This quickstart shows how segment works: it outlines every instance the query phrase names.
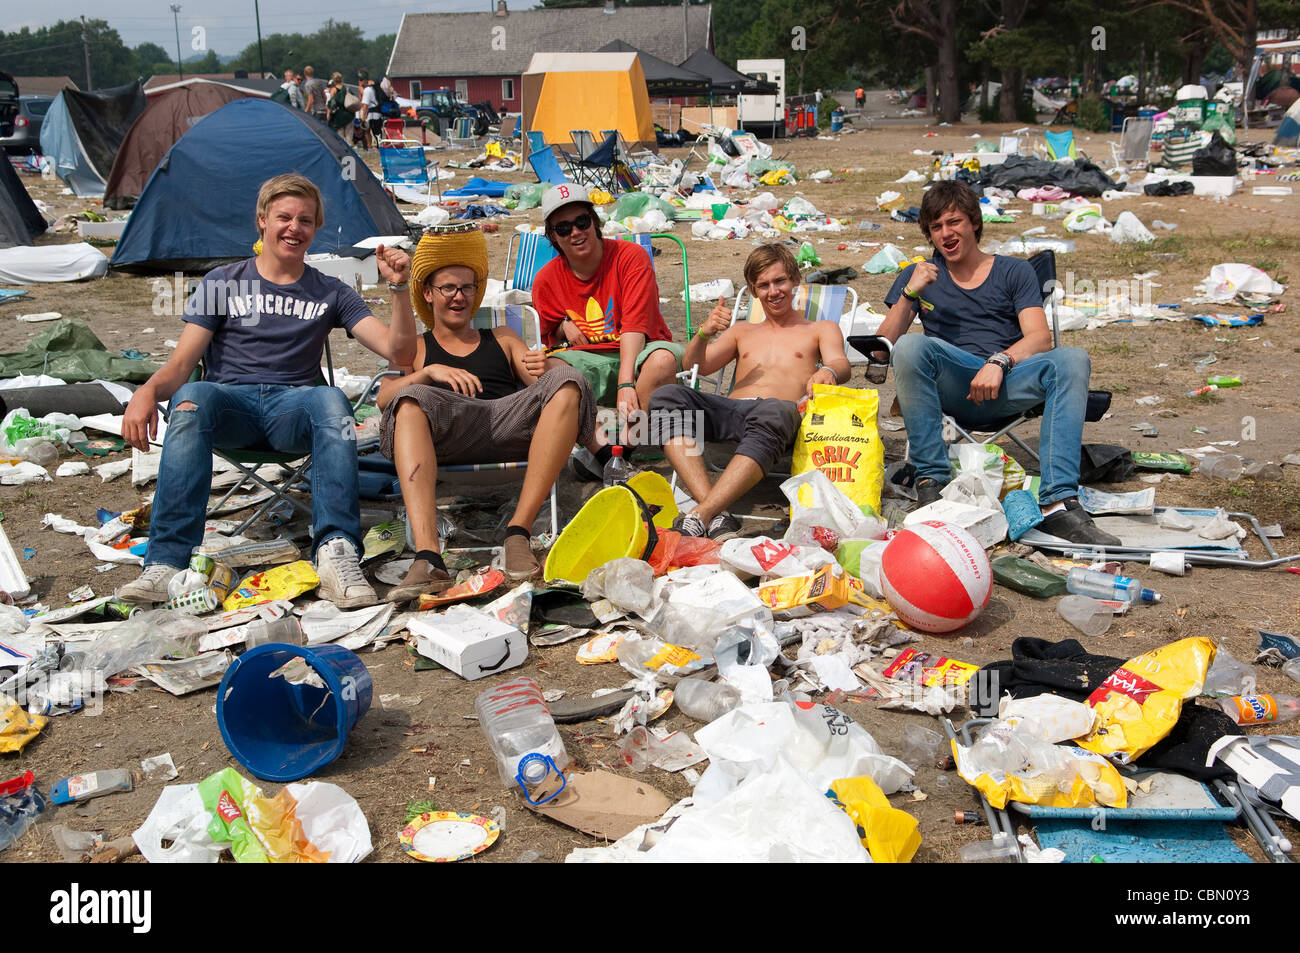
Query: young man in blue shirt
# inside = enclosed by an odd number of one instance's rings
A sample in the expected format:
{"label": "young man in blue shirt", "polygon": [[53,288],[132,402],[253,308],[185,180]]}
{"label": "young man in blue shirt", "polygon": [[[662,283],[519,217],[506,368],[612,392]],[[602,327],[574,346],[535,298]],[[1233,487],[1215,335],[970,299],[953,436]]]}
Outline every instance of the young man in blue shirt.
{"label": "young man in blue shirt", "polygon": [[[151,517],[150,536],[141,577],[117,591],[124,602],[164,603],[171,578],[188,565],[192,549],[201,542],[211,479],[212,446],[314,454],[311,475],[314,544],[320,596],[343,608],[375,604],[377,596],[359,568],[361,545],[355,426],[351,405],[340,389],[317,385],[324,342],[333,328],[343,327],[370,350],[388,359],[388,330],[351,287],[304,264],[304,257],[325,217],[319,189],[302,175],[280,175],[262,184],[255,212],[261,247],[255,257],[210,271],[185,306],[185,327],[170,360],[133,394],[124,415],[123,438],[143,451],[157,434],[157,402],[170,399],[170,412]],[[388,283],[395,315],[412,308],[406,288],[411,261],[404,251],[381,246],[377,252],[377,268]],[[200,359],[205,358],[205,380],[186,383]]]}
{"label": "young man in blue shirt", "polygon": [[[993,422],[1045,402],[1038,445],[1042,479],[1039,501],[1044,518],[1039,530],[1079,544],[1118,546],[1121,540],[1099,530],[1077,500],[1082,434],[1087,401],[1090,360],[1084,349],[1053,347],[1036,273],[1028,261],[981,252],[982,218],[977,195],[961,181],[935,183],[925,194],[918,220],[923,233],[936,250],[932,259],[905,267],[885,297],[889,312],[878,333],[893,343],[891,362],[895,370],[897,395],[909,437],[911,459],[917,468],[917,496],[922,505],[937,500],[951,473],[946,446],[942,438],[942,418],[946,413],[970,428]],[[925,333],[905,333],[918,312]]]}

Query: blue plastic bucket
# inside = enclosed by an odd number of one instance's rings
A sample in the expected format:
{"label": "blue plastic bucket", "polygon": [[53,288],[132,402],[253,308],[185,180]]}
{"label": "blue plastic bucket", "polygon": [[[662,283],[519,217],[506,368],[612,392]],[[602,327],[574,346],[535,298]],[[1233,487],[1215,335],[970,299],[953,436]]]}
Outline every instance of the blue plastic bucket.
{"label": "blue plastic bucket", "polygon": [[[349,732],[370,707],[372,699],[372,681],[366,666],[354,652],[339,645],[325,645],[312,648],[272,642],[249,650],[230,664],[219,686],[216,715],[222,738],[234,758],[254,775],[263,780],[289,782],[304,778],[334,761],[344,749]],[[325,690],[308,684],[293,685],[283,677],[270,675],[296,658],[303,658],[326,685]]]}

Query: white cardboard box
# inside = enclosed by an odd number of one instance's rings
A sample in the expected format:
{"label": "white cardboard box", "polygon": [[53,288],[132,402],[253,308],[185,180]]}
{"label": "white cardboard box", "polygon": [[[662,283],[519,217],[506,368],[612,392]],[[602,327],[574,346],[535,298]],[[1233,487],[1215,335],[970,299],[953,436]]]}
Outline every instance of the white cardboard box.
{"label": "white cardboard box", "polygon": [[379,283],[379,276],[375,256],[371,255],[365,260],[330,254],[307,255],[304,262],[324,274],[337,277],[350,287],[355,287],[355,276],[360,273],[362,285],[374,285]]}
{"label": "white cardboard box", "polygon": [[417,638],[416,651],[468,680],[474,680],[519,666],[527,659],[527,637],[516,628],[467,606],[454,605],[443,613],[411,618],[407,627]]}
{"label": "white cardboard box", "polygon": [[1008,531],[1008,523],[1003,511],[987,509],[944,499],[940,499],[934,503],[918,508],[904,518],[904,527],[931,520],[952,524],[967,530],[986,550],[1005,539]]}

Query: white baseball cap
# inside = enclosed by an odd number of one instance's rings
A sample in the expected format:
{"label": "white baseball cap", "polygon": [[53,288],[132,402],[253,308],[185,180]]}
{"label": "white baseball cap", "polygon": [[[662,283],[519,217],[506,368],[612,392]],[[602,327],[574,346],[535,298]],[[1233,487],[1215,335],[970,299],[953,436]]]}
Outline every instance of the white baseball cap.
{"label": "white baseball cap", "polygon": [[580,203],[592,203],[587,189],[580,185],[564,183],[554,186],[545,193],[542,199],[541,206],[544,221],[548,221],[552,214],[559,209],[571,204]]}

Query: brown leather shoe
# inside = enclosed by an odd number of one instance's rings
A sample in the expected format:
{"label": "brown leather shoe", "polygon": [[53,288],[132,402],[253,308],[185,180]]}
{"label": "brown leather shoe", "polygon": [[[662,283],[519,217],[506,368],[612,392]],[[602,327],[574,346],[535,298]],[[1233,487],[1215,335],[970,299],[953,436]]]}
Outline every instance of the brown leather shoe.
{"label": "brown leather shoe", "polygon": [[539,573],[541,567],[532,551],[529,538],[513,533],[506,537],[503,546],[504,552],[503,571],[508,581],[515,583],[527,581]]}
{"label": "brown leather shoe", "polygon": [[438,594],[449,588],[454,582],[447,570],[433,567],[426,559],[415,559],[401,582],[387,592],[386,601],[397,603],[413,600],[424,594]]}

